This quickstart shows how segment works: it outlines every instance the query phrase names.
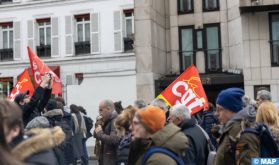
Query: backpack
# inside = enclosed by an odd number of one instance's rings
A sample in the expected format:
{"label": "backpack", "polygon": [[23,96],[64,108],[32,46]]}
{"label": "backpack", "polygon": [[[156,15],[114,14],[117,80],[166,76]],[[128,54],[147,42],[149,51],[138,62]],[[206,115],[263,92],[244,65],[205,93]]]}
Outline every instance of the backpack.
{"label": "backpack", "polygon": [[146,163],[146,162],[151,155],[155,153],[162,153],[169,156],[170,157],[174,160],[175,160],[177,165],[184,165],[184,163],[181,157],[180,157],[175,153],[174,152],[163,147],[153,146],[149,148],[145,153],[143,158],[142,165],[145,165]]}
{"label": "backpack", "polygon": [[278,158],[279,156],[279,147],[274,138],[268,126],[264,124],[259,124],[254,128],[246,128],[243,132],[242,134],[247,133],[252,133],[258,136],[260,140],[260,144],[261,148],[260,153],[260,157],[265,158]]}
{"label": "backpack", "polygon": [[86,137],[87,138],[89,138],[93,136],[91,132],[90,132],[93,127],[93,121],[90,117],[84,116],[84,119],[87,132]]}

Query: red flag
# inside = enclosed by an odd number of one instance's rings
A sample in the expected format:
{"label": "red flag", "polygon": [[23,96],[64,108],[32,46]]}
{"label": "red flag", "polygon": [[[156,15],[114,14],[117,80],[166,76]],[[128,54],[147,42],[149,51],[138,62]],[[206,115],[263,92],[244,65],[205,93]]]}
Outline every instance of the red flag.
{"label": "red flag", "polygon": [[199,74],[195,66],[193,65],[192,65],[186,69],[181,75],[164,90],[157,98],[161,98],[162,99],[170,106],[172,106],[179,103],[183,104],[188,107],[191,112],[191,114],[193,114],[201,110],[206,106],[208,106],[208,101],[201,82]]}
{"label": "red flag", "polygon": [[28,51],[28,53],[33,74],[34,77],[35,87],[38,87],[42,80],[41,81],[41,77],[47,73],[47,72],[51,73],[54,80],[52,88],[52,93],[55,94],[61,94],[62,92],[62,87],[60,78],[40,59],[29,47],[27,47]]}
{"label": "red flag", "polygon": [[12,101],[15,99],[16,95],[18,95],[20,93],[27,92],[25,91],[29,90],[29,95],[32,96],[34,92],[34,88],[31,81],[29,74],[27,69],[25,69],[22,73],[17,83],[14,87],[8,98],[9,99]]}

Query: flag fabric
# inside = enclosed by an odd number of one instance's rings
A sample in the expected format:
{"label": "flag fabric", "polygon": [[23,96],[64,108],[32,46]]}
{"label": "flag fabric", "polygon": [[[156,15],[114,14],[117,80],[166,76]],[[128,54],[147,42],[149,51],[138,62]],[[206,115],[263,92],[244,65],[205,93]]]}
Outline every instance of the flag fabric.
{"label": "flag fabric", "polygon": [[35,87],[38,87],[42,80],[41,77],[45,75],[46,72],[51,73],[51,74],[54,79],[53,85],[52,88],[52,94],[61,94],[62,92],[62,86],[60,78],[40,59],[31,49],[30,47],[27,47],[28,51],[29,59],[30,59],[30,63],[32,70],[34,78],[34,81]]}
{"label": "flag fabric", "polygon": [[32,83],[27,69],[25,69],[20,76],[20,77],[17,83],[12,90],[9,96],[8,97],[9,100],[14,101],[15,97],[20,93],[23,93],[27,91],[28,89],[29,91],[29,95],[32,96],[34,92],[34,88]]}
{"label": "flag fabric", "polygon": [[201,110],[206,106],[208,106],[208,102],[207,97],[203,88],[198,71],[194,65],[192,65],[189,67],[174,81],[156,98],[161,99],[162,99],[170,106],[172,106],[178,104],[182,104],[189,108],[189,109],[191,111],[191,115]]}

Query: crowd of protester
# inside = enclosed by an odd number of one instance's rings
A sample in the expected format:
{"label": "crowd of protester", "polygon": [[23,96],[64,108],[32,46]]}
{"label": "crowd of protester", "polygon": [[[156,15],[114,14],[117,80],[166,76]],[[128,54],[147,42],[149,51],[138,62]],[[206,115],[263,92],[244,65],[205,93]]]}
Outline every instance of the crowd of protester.
{"label": "crowd of protester", "polygon": [[93,126],[93,120],[88,116],[84,107],[72,104],[68,107],[62,97],[51,97],[53,79],[46,74],[43,78],[40,86],[36,88],[31,98],[28,92],[18,94],[13,102],[6,100],[0,100],[0,164],[7,165],[37,164],[44,165],[73,165],[77,164],[88,165],[89,159],[86,144],[87,139],[92,137],[96,139],[94,152],[100,165],[173,165],[177,164],[198,165],[251,164],[251,158],[258,157],[279,157],[279,111],[272,101],[270,92],[266,90],[260,90],[255,101],[245,94],[242,88],[229,88],[221,91],[216,99],[216,104],[211,103],[198,113],[192,114],[187,106],[180,104],[170,107],[161,99],[155,99],[149,103],[137,99],[133,104],[123,108],[121,101],[115,102],[106,98],[99,103],[99,114]]}

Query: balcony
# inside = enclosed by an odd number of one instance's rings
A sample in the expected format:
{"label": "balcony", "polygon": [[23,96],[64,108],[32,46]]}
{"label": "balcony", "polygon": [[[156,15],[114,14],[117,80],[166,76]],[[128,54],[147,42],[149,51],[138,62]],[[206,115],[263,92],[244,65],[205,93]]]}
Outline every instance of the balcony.
{"label": "balcony", "polygon": [[126,37],[122,40],[124,40],[124,50],[125,52],[134,50],[134,39],[130,37]]}
{"label": "balcony", "polygon": [[0,0],[0,4],[12,3],[14,1],[12,0]]}
{"label": "balcony", "polygon": [[78,55],[86,54],[90,54],[90,43],[89,41],[85,41],[83,42],[76,42],[75,45],[75,54]]}
{"label": "balcony", "polygon": [[0,49],[0,61],[9,61],[13,60],[13,49],[12,48],[10,49]]}
{"label": "balcony", "polygon": [[37,55],[40,57],[44,58],[51,57],[51,45],[41,45],[36,47],[37,49]]}
{"label": "balcony", "polygon": [[270,1],[262,0],[240,0],[240,12],[243,13],[257,12],[270,11],[278,10],[279,6],[279,2],[276,2],[270,3]]}

